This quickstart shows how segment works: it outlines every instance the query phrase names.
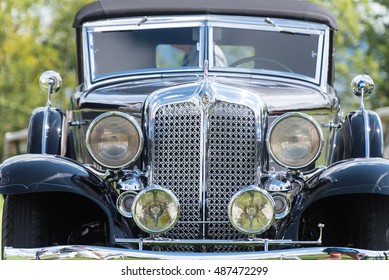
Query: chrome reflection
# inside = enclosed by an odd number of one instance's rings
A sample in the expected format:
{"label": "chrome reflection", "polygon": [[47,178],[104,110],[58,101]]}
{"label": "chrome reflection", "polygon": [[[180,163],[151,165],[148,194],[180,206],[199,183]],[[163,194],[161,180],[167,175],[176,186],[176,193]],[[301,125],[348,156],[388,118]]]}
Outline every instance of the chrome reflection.
{"label": "chrome reflection", "polygon": [[154,251],[141,251],[121,248],[93,246],[70,245],[68,246],[58,246],[39,248],[18,248],[4,247],[4,260],[67,260],[71,259],[100,260],[132,260],[137,259],[142,260],[146,259],[155,260],[194,260],[273,260],[287,260],[291,259],[302,260],[332,260],[336,259],[341,260],[388,260],[389,251],[373,251],[360,249],[348,248],[324,247],[288,249],[269,251],[262,251],[242,253],[230,253],[226,254],[220,253],[170,253]]}

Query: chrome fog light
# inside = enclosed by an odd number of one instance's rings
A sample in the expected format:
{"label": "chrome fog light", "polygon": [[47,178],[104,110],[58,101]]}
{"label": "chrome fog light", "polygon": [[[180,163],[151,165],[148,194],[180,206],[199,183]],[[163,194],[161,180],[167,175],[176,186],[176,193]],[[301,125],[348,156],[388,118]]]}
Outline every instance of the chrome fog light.
{"label": "chrome fog light", "polygon": [[275,203],[271,195],[266,191],[255,186],[249,186],[244,188],[234,195],[231,200],[228,207],[228,214],[231,224],[239,231],[245,234],[253,235],[254,234],[259,234],[267,230],[273,222],[275,217],[274,207]]}
{"label": "chrome fog light", "polygon": [[276,192],[278,193],[272,193],[272,196],[275,203],[275,219],[281,219],[288,215],[290,211],[291,206],[290,201],[286,194]]}
{"label": "chrome fog light", "polygon": [[133,217],[132,212],[132,206],[137,193],[132,191],[128,191],[121,193],[116,202],[117,211],[118,210],[120,214],[124,216],[124,217],[131,218]]}
{"label": "chrome fog light", "polygon": [[135,223],[144,231],[153,234],[161,234],[173,228],[177,223],[179,215],[179,203],[175,195],[171,191],[156,185],[151,185],[136,196],[132,208],[132,212]]}

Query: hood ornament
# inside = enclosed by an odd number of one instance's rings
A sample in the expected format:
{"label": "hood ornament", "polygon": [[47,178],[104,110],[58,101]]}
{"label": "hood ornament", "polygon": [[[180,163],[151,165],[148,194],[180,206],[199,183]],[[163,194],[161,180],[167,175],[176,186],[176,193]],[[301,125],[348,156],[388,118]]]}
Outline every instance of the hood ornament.
{"label": "hood ornament", "polygon": [[211,105],[211,104],[215,102],[215,98],[213,90],[212,90],[210,85],[213,81],[209,79],[208,69],[209,71],[209,62],[206,58],[204,61],[203,67],[204,65],[204,71],[203,76],[199,82],[199,86],[197,96],[197,101],[200,106],[202,106],[203,110],[207,110]]}
{"label": "hood ornament", "polygon": [[206,82],[208,81],[208,77],[210,76],[208,76],[209,66],[209,62],[206,58],[204,61],[204,81]]}

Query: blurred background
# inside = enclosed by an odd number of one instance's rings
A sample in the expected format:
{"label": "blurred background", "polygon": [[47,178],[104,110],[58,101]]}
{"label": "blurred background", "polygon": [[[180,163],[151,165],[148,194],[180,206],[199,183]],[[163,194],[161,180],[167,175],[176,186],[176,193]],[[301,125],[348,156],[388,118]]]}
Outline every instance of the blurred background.
{"label": "blurred background", "polygon": [[[52,98],[53,106],[66,108],[75,84],[75,36],[72,24],[76,10],[92,0],[0,0],[0,162],[7,157],[23,151],[23,137],[25,137],[30,115],[34,108],[45,105],[47,95],[40,91],[38,83],[39,77],[45,70],[51,69],[60,73],[63,79],[63,86],[61,91]],[[389,106],[389,0],[311,0],[328,8],[337,17],[339,29],[336,36],[336,82],[335,86],[339,94],[344,113],[358,108],[358,99],[353,96],[350,90],[350,83],[355,74],[364,73],[370,75],[376,84],[375,91],[365,102],[366,106],[371,109]]]}

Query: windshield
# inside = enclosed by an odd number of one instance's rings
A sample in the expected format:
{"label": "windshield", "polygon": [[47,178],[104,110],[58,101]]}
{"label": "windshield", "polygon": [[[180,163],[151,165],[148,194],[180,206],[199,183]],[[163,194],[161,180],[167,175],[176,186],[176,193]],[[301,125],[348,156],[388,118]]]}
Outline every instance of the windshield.
{"label": "windshield", "polygon": [[88,29],[89,58],[92,82],[103,79],[109,76],[117,76],[135,73],[170,71],[202,71],[203,62],[206,58],[209,62],[209,69],[217,71],[274,74],[284,76],[293,75],[318,83],[321,75],[324,30],[307,29],[303,30],[290,28],[286,31],[277,26],[267,25],[265,21],[260,25],[213,23],[203,21],[200,26],[197,21],[196,26],[175,27],[180,25],[154,25],[127,27],[123,31],[118,27],[105,29],[101,27]]}

